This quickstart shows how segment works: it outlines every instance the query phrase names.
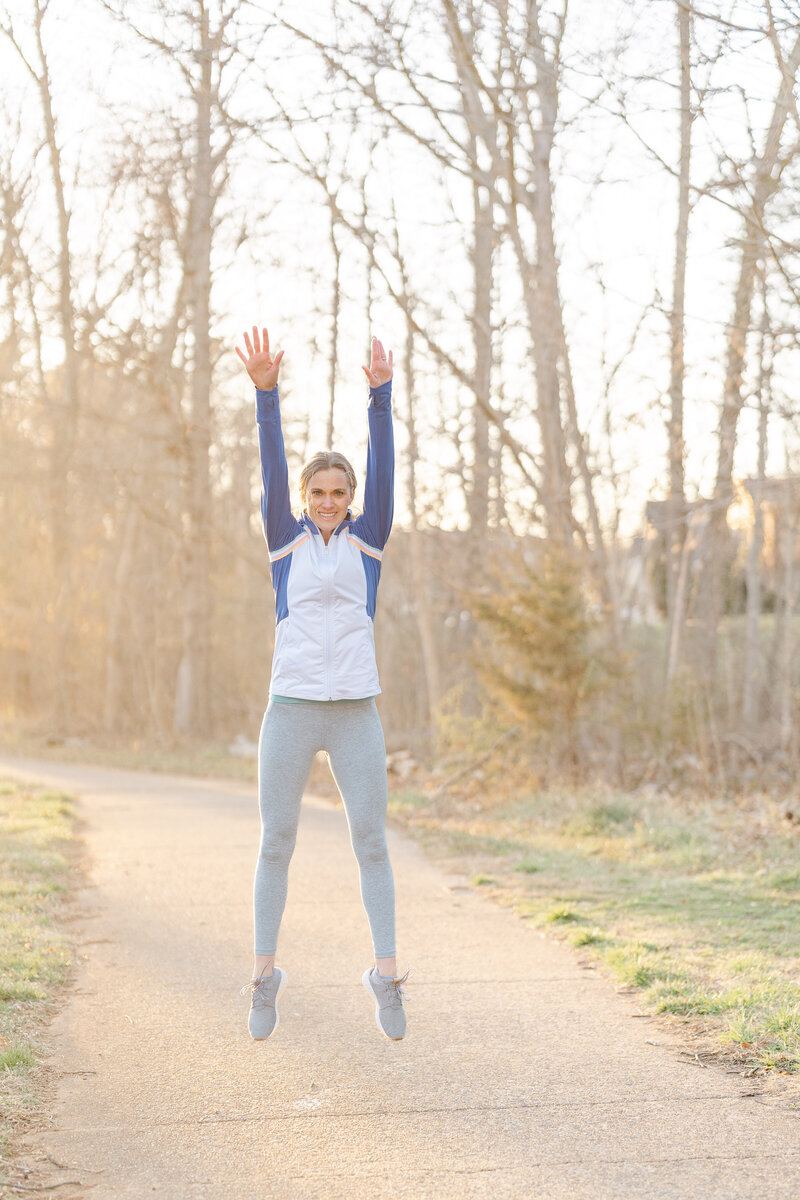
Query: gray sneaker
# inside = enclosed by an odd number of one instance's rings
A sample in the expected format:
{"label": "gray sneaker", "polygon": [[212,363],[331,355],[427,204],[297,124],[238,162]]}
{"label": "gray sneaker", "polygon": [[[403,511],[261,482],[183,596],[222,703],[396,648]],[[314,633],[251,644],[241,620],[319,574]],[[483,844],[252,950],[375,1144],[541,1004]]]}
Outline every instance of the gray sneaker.
{"label": "gray sneaker", "polygon": [[362,977],[362,983],[367,991],[376,1002],[375,1016],[378,1027],[385,1036],[392,1040],[402,1040],[406,1031],[406,1017],[403,1007],[404,993],[401,986],[408,978],[409,970],[401,977],[389,980],[380,977],[375,967],[365,971]]}
{"label": "gray sneaker", "polygon": [[277,1001],[287,982],[287,973],[278,967],[274,967],[270,976],[253,980],[242,988],[240,994],[251,993],[251,1004],[248,1022],[249,1031],[253,1040],[264,1040],[271,1036],[279,1024]]}

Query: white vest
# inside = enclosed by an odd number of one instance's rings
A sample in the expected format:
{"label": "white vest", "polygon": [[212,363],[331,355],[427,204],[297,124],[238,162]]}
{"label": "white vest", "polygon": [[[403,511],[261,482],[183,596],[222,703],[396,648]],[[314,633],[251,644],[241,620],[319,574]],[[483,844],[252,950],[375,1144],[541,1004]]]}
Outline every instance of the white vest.
{"label": "white vest", "polygon": [[330,537],[327,547],[308,516],[304,518],[305,529],[291,544],[269,555],[272,563],[291,555],[286,591],[287,615],[277,622],[270,686],[270,693],[300,699],[320,700],[361,699],[381,693],[376,662],[373,621],[368,612],[368,567],[365,557],[381,562],[382,552],[351,533],[346,524]]}

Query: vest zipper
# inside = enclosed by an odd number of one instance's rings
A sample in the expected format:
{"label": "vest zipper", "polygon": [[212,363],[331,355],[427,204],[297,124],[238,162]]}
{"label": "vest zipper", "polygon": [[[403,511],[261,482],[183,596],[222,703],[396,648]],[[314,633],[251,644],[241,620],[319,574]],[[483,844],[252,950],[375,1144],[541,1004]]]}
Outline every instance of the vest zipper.
{"label": "vest zipper", "polygon": [[324,605],[325,657],[326,689],[329,694],[327,699],[332,700],[331,673],[332,643],[332,625],[331,596],[332,592],[331,583],[332,575],[330,565],[331,560],[329,546],[323,543],[324,551]]}

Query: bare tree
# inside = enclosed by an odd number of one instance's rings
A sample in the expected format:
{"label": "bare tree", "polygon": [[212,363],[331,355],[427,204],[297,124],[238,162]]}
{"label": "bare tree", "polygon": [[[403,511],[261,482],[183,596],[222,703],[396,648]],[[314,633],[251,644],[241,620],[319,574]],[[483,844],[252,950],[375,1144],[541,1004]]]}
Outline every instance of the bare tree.
{"label": "bare tree", "polygon": [[670,407],[667,425],[669,488],[666,510],[667,606],[669,632],[666,670],[667,684],[673,678],[678,662],[678,639],[685,616],[680,600],[685,599],[685,588],[679,589],[680,572],[683,548],[686,536],[685,517],[686,506],[684,472],[685,295],[690,207],[690,181],[693,117],[691,91],[691,11],[685,0],[675,0],[679,48],[680,144],[678,170],[678,213],[674,255],[672,307],[670,313]]}
{"label": "bare tree", "polygon": [[786,59],[778,57],[780,77],[763,146],[752,164],[752,181],[742,213],[744,231],[740,243],[738,272],[731,319],[727,330],[724,385],[718,431],[717,467],[708,532],[701,609],[704,627],[703,650],[707,673],[712,674],[716,661],[716,633],[722,612],[728,541],[727,530],[727,511],[733,496],[733,468],[739,418],[744,400],[743,381],[757,267],[768,248],[769,240],[765,223],[768,205],[779,186],[781,173],[800,147],[795,141],[782,155],[781,144],[786,121],[793,109],[793,90],[800,63],[800,37],[798,33]]}
{"label": "bare tree", "polygon": [[180,429],[184,508],[182,551],[182,636],[174,699],[174,728],[177,733],[201,733],[209,727],[210,664],[212,495],[209,462],[212,433],[211,272],[212,247],[218,223],[214,213],[228,182],[227,159],[239,129],[228,115],[235,83],[229,84],[237,49],[234,19],[240,6],[235,2],[215,4],[210,0],[160,0],[158,10],[179,20],[185,35],[178,43],[164,40],[168,35],[151,32],[135,13],[115,0],[104,0],[105,6],[147,46],[178,69],[183,80],[185,97],[191,111],[191,157],[186,178],[185,215],[175,237],[182,264],[182,277],[174,312],[173,331],[184,326],[187,384]]}
{"label": "bare tree", "polygon": [[[476,397],[483,397],[484,405],[490,403],[492,387],[492,265],[495,237],[493,202],[493,189],[482,183],[477,176],[478,163],[492,145],[491,122],[483,108],[480,95],[476,90],[469,66],[476,58],[476,23],[479,18],[474,4],[468,5],[469,25],[463,32],[454,9],[448,3],[445,12],[453,59],[460,83],[461,109],[466,134],[465,157],[477,170],[471,179],[472,197],[472,243],[471,252],[473,287],[471,325],[474,359],[473,391]],[[473,460],[471,486],[466,498],[471,528],[478,536],[485,535],[489,522],[489,423],[486,408],[476,401],[473,407],[472,452]]]}
{"label": "bare tree", "polygon": [[51,197],[56,217],[55,226],[57,253],[55,306],[63,357],[56,396],[47,388],[47,408],[52,430],[52,451],[49,476],[52,569],[55,599],[52,609],[53,646],[53,721],[60,726],[66,718],[68,701],[67,639],[72,599],[72,557],[69,477],[75,451],[79,416],[79,356],[70,229],[72,217],[68,201],[59,133],[55,114],[52,79],[45,41],[45,23],[50,0],[32,0],[29,27],[20,31],[6,10],[0,10],[0,32],[13,48],[35,86],[40,105],[43,135],[50,172]]}

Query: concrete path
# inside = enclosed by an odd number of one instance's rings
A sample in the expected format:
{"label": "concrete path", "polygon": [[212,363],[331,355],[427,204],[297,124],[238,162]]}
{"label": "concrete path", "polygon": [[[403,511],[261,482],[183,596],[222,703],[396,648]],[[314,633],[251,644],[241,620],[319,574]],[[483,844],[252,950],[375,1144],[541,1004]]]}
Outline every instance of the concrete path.
{"label": "concrete path", "polygon": [[254,788],[186,778],[0,759],[0,772],[57,785],[80,796],[90,875],[72,907],[78,949],[74,985],[51,1029],[51,1065],[59,1081],[41,1129],[25,1139],[30,1185],[60,1185],[48,1194],[105,1200],[159,1196],[171,1200],[406,1200],[535,1200],[697,1200],[795,1200],[800,1194],[800,1121],[796,1114],[749,1097],[747,1079],[685,1064],[654,1024],[631,1019],[636,1003],[578,964],[577,956],[473,892],[458,890],[411,842],[394,833],[390,841],[397,885],[401,963],[410,963],[408,1038],[396,1044],[381,1037],[360,978],[372,955],[342,810],[311,797],[305,800],[278,960],[288,973],[279,1029],[271,1041],[253,1044],[246,1031],[247,999],[238,994],[250,971],[252,877],[258,830]]}

